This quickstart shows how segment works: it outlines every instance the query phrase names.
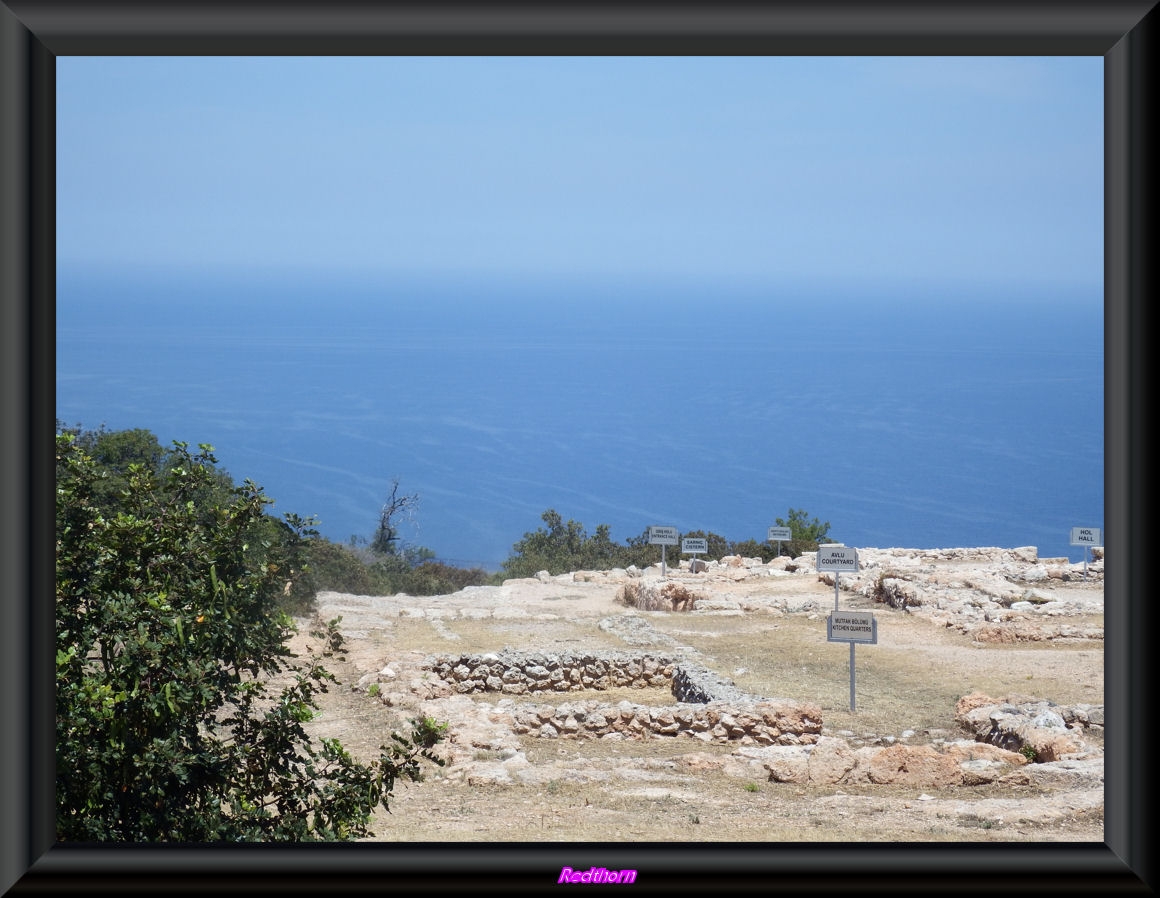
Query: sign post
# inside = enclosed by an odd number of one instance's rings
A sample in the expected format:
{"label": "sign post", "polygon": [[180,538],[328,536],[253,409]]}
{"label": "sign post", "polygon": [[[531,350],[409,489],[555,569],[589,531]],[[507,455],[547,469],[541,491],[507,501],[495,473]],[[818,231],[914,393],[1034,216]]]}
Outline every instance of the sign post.
{"label": "sign post", "polygon": [[681,548],[682,554],[690,554],[694,557],[691,563],[691,569],[695,574],[696,570],[696,554],[703,553],[707,554],[708,550],[708,545],[707,538],[691,538],[687,537],[682,539],[681,544]]}
{"label": "sign post", "polygon": [[816,568],[819,572],[826,571],[833,572],[835,576],[835,602],[834,609],[838,610],[839,584],[840,571],[858,572],[857,550],[849,547],[832,545],[819,545],[817,552]]}
{"label": "sign post", "polygon": [[791,527],[771,526],[768,530],[767,541],[772,542],[777,541],[777,553],[779,557],[782,540],[789,541],[792,537]]}
{"label": "sign post", "polygon": [[1073,527],[1070,532],[1070,545],[1074,546],[1079,545],[1083,545],[1085,550],[1084,561],[1084,578],[1086,581],[1087,576],[1088,554],[1088,546],[1100,545],[1101,533],[1100,529],[1096,528]]}
{"label": "sign post", "polygon": [[858,572],[857,550],[849,547],[828,544],[818,546],[816,570],[833,572],[835,580],[835,598],[834,609],[827,621],[827,641],[849,641],[850,709],[852,713],[856,710],[855,693],[855,647],[857,642],[877,642],[876,623],[871,612],[839,612],[839,578],[842,571]]}
{"label": "sign post", "polygon": [[675,546],[679,544],[678,532],[676,527],[668,526],[651,525],[648,529],[648,543],[654,545],[660,545],[662,549],[662,578],[667,577],[666,556],[666,547],[670,545]]}
{"label": "sign post", "polygon": [[836,610],[827,618],[827,640],[833,642],[849,642],[850,709],[853,714],[856,710],[855,685],[856,681],[855,666],[855,647],[857,643],[877,644],[877,629],[876,620],[872,612],[840,612]]}

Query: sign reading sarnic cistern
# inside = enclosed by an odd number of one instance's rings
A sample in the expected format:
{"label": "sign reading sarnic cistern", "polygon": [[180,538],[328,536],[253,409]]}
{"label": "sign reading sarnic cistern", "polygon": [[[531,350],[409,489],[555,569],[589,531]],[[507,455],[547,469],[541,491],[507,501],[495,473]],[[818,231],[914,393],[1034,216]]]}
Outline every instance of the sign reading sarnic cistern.
{"label": "sign reading sarnic cistern", "polygon": [[699,538],[687,537],[682,539],[681,544],[681,548],[682,554],[708,554],[708,542],[707,538]]}

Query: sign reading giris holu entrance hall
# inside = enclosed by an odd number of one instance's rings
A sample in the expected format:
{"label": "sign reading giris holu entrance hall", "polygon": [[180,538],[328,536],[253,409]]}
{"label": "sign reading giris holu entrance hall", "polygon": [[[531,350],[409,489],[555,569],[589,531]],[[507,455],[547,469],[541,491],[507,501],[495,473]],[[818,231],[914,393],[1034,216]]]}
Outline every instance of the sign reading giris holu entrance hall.
{"label": "sign reading giris holu entrance hall", "polygon": [[1089,546],[1100,546],[1101,534],[1100,528],[1073,527],[1070,532],[1070,545],[1076,546],[1080,545]]}
{"label": "sign reading giris holu entrance hall", "polygon": [[652,525],[648,527],[648,543],[653,545],[674,546],[679,545],[679,533],[677,528],[673,526]]}

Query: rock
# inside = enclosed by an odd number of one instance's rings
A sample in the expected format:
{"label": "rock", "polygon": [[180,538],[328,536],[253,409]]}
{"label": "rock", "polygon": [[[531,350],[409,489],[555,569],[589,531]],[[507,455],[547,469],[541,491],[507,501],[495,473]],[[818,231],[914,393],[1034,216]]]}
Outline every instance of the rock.
{"label": "rock", "polygon": [[1027,757],[1019,752],[1011,751],[983,742],[964,740],[960,740],[940,746],[943,752],[961,764],[972,760],[983,760],[1012,767],[1022,766],[1028,763]]}
{"label": "rock", "polygon": [[1104,784],[1104,764],[1102,756],[1093,758],[1065,760],[1029,765],[1027,771],[1030,785],[1072,790],[1090,788],[1102,788]]}
{"label": "rock", "polygon": [[810,782],[810,760],[811,748],[807,746],[775,746],[777,754],[771,755],[763,762],[763,766],[768,772],[770,781],[776,782],[804,784]]}
{"label": "rock", "polygon": [[1071,731],[1024,726],[1017,729],[1017,735],[1022,741],[1022,746],[1026,746],[1035,752],[1035,761],[1042,763],[1060,761],[1067,757],[1084,753],[1084,742]]}
{"label": "rock", "polygon": [[831,737],[821,737],[808,756],[808,778],[810,783],[827,784],[835,784],[843,781],[858,763],[854,752],[845,741]]}
{"label": "rock", "polygon": [[[1030,751],[1037,762],[1051,762],[1091,752],[1079,733],[1067,726],[1068,720],[1082,729],[1081,714],[1073,709],[1061,708],[1043,700],[1028,700],[1009,696],[1003,703],[977,693],[960,699],[956,706],[956,722],[974,734],[976,739],[1015,752]],[[1093,706],[1083,706],[1082,713],[1090,722]]]}
{"label": "rock", "polygon": [[938,752],[929,746],[910,746],[897,744],[875,752],[870,761],[868,775],[871,783],[884,784],[909,785],[919,787],[940,787],[958,784],[962,778],[959,763],[952,757]]}
{"label": "rock", "polygon": [[985,785],[996,781],[1003,775],[1011,771],[1011,766],[998,761],[979,758],[971,760],[964,761],[959,765],[961,781],[964,786]]}

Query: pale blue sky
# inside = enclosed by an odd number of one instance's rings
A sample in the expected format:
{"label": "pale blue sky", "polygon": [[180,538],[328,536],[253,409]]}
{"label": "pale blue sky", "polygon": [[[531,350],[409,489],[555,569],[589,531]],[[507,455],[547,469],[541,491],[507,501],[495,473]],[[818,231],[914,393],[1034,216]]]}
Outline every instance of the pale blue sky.
{"label": "pale blue sky", "polygon": [[58,58],[58,262],[65,268],[334,273],[373,278],[433,273],[543,279],[588,276],[766,285],[784,281],[1064,287],[1102,295],[1103,61],[1100,57],[375,58],[69,57]]}

